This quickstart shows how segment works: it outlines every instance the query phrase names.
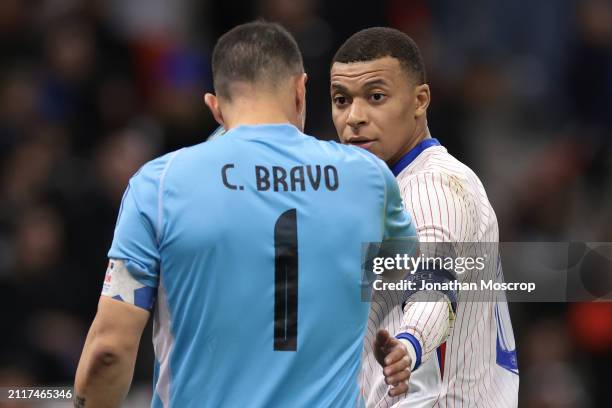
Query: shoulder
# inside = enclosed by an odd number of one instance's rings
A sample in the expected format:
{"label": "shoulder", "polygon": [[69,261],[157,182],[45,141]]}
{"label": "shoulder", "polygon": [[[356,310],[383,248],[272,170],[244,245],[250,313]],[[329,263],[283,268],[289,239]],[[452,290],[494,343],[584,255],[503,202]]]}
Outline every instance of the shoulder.
{"label": "shoulder", "polygon": [[186,149],[178,149],[180,150],[173,151],[151,160],[143,165],[132,177],[130,181],[130,185],[153,181],[161,179],[164,173],[172,163],[176,157]]}
{"label": "shoulder", "polygon": [[163,184],[164,181],[173,170],[187,163],[205,163],[211,158],[218,157],[221,151],[229,151],[231,148],[228,138],[220,137],[210,141],[205,141],[188,147],[184,147],[174,151],[169,152],[146,163],[133,175],[130,181],[130,187],[134,184],[152,183]]}
{"label": "shoulder", "polygon": [[466,165],[447,152],[444,147],[429,149],[417,158],[414,163],[399,174],[397,178],[403,193],[410,188],[419,187],[431,188],[436,189],[441,188],[447,190],[444,192],[452,194],[461,199],[468,200],[473,196],[478,195],[478,188],[481,184],[475,173]]}
{"label": "shoulder", "polygon": [[146,201],[151,202],[157,200],[159,192],[163,185],[166,174],[175,160],[186,149],[180,149],[163,155],[144,164],[131,178],[128,185],[128,188],[137,201],[141,202]]}

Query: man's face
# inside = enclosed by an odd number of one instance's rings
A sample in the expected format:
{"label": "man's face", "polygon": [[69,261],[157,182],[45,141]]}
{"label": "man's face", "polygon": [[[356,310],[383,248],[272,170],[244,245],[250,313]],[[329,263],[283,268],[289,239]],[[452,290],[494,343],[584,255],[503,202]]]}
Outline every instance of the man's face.
{"label": "man's face", "polygon": [[332,117],[340,139],[343,143],[355,145],[367,149],[383,160],[392,165],[416,143],[417,131],[416,117],[422,114],[417,108],[419,102],[416,96],[414,82],[402,68],[398,60],[392,57],[384,57],[373,61],[349,63],[334,63],[331,69],[331,83]]}

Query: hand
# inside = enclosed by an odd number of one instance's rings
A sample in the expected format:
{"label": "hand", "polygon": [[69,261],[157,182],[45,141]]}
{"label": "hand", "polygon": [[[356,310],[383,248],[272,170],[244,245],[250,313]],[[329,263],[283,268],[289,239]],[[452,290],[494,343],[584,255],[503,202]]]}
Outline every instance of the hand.
{"label": "hand", "polygon": [[375,358],[383,368],[383,373],[385,377],[385,382],[392,387],[387,394],[392,397],[398,396],[408,391],[408,387],[407,380],[410,378],[412,361],[405,346],[400,341],[389,335],[388,330],[379,330],[373,345]]}

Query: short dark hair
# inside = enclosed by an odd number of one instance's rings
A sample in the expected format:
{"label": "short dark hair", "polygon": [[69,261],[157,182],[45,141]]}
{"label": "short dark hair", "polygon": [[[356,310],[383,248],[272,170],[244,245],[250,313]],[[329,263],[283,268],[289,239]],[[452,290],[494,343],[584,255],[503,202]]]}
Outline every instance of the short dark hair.
{"label": "short dark hair", "polygon": [[344,43],[338,50],[333,59],[332,64],[336,62],[342,63],[365,62],[389,56],[397,59],[402,67],[417,80],[419,84],[424,84],[426,80],[425,66],[419,49],[414,40],[404,33],[396,29],[385,27],[374,27],[362,30],[354,34],[348,39]]}
{"label": "short dark hair", "polygon": [[296,75],[304,72],[302,56],[295,40],[291,34],[279,24],[262,21],[255,21],[237,26],[220,37],[213,51],[212,66],[214,87],[217,95],[231,100],[230,85],[236,81],[245,81],[253,83],[267,80],[273,86],[279,79],[283,79],[291,75]]}

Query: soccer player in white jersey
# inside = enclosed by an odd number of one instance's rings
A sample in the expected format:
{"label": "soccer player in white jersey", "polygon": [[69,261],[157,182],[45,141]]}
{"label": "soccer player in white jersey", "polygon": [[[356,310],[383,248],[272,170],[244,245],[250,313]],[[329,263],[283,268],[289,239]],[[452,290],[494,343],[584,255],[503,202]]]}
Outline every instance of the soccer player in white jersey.
{"label": "soccer player in white jersey", "polygon": [[[466,255],[466,248],[475,246],[459,243],[493,244],[495,249],[494,262],[488,262],[483,273],[458,275],[457,271],[441,270],[426,276],[437,281],[503,279],[497,254],[498,228],[496,216],[481,182],[472,170],[455,158],[429,133],[426,114],[430,101],[430,92],[420,51],[412,39],[400,31],[388,28],[369,28],[355,34],[343,44],[334,57],[331,68],[331,92],[333,121],[342,142],[367,149],[385,161],[396,176],[404,202],[415,221],[420,243],[450,243],[458,248],[455,256]],[[437,293],[412,292],[405,303],[393,301],[393,295],[383,294],[372,305],[362,365],[362,390],[368,407],[517,407],[519,377],[513,335],[505,298],[495,301],[485,301],[484,294],[448,290],[439,296],[437,301],[419,301]],[[385,328],[406,344],[412,357],[412,369],[408,393],[398,397],[389,396],[384,378],[374,365],[376,348],[374,334],[379,327]]]}

